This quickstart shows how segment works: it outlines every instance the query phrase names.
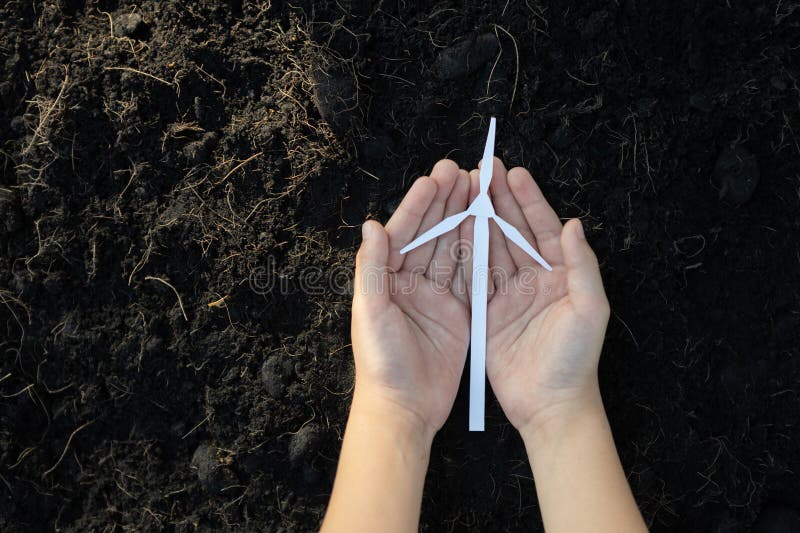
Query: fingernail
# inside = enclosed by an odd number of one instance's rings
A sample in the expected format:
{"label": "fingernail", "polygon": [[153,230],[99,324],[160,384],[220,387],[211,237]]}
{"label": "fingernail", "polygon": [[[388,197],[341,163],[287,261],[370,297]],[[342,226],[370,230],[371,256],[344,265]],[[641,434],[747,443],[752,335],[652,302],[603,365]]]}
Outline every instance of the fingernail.
{"label": "fingernail", "polygon": [[365,240],[369,239],[371,235],[373,230],[371,226],[373,225],[366,223],[365,223],[363,224],[362,225],[362,239]]}
{"label": "fingernail", "polygon": [[576,230],[576,236],[580,239],[585,239],[585,235],[583,226],[582,222],[579,218]]}

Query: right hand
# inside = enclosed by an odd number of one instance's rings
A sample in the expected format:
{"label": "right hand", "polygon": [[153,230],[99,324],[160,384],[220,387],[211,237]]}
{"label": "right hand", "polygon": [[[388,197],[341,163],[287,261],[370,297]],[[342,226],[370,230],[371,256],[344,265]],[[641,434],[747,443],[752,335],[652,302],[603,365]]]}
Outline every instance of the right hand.
{"label": "right hand", "polygon": [[[495,157],[490,193],[497,214],[517,228],[553,267],[553,272],[546,271],[505,236],[494,223],[490,223],[490,265],[495,281],[488,308],[487,344],[487,375],[496,396],[510,422],[523,434],[537,430],[551,419],[563,419],[575,409],[600,403],[597,368],[610,311],[596,257],[586,240],[580,220],[570,220],[564,227],[527,170],[516,167],[507,172],[501,161]],[[478,170],[472,172],[472,197],[478,192]],[[463,227],[462,238],[469,241],[472,235],[471,224]]]}

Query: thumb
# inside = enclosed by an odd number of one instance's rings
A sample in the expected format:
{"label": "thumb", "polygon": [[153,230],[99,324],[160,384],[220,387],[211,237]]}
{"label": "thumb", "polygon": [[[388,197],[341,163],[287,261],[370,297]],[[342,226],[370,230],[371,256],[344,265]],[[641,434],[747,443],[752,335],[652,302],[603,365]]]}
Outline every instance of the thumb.
{"label": "thumb", "polygon": [[389,241],[387,233],[381,224],[373,220],[368,220],[362,226],[362,242],[356,257],[356,268],[354,284],[354,302],[359,301],[381,303],[388,300],[389,294],[387,261],[389,253]]}
{"label": "thumb", "polygon": [[570,298],[579,310],[592,314],[605,310],[606,315],[608,311],[608,303],[604,289],[597,259],[586,239],[581,221],[577,219],[571,219],[565,226],[561,235],[561,242],[566,270],[568,291]]}

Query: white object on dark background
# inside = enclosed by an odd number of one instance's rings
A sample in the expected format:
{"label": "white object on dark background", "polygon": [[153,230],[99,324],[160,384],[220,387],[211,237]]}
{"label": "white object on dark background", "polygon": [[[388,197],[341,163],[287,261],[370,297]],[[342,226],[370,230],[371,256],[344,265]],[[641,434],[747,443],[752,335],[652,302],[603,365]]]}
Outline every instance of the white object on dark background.
{"label": "white object on dark background", "polygon": [[489,257],[489,219],[493,219],[505,235],[527,253],[545,269],[551,272],[552,268],[542,257],[524,238],[520,232],[510,224],[496,215],[488,193],[490,183],[492,178],[496,121],[492,116],[480,170],[480,192],[468,209],[460,213],[446,218],[438,224],[423,233],[402,249],[399,253],[404,254],[425,243],[454,229],[470,215],[475,216],[473,240],[473,270],[471,293],[470,388],[469,411],[469,431],[484,431],[485,391],[485,371]]}

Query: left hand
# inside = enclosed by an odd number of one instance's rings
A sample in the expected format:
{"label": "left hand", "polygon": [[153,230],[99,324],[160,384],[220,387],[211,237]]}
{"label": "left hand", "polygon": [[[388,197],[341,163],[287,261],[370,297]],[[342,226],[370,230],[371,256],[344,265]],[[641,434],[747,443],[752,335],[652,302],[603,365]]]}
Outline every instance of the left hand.
{"label": "left hand", "polygon": [[398,251],[420,234],[446,217],[466,209],[469,195],[469,176],[452,161],[442,160],[435,165],[430,177],[421,177],[413,185],[385,227],[374,221],[366,221],[362,228],[363,242],[357,254],[351,331],[356,371],[354,404],[372,409],[388,409],[386,416],[400,416],[409,418],[432,438],[448,417],[457,392],[468,349],[470,316],[454,250],[460,232],[456,229],[404,255]]}

